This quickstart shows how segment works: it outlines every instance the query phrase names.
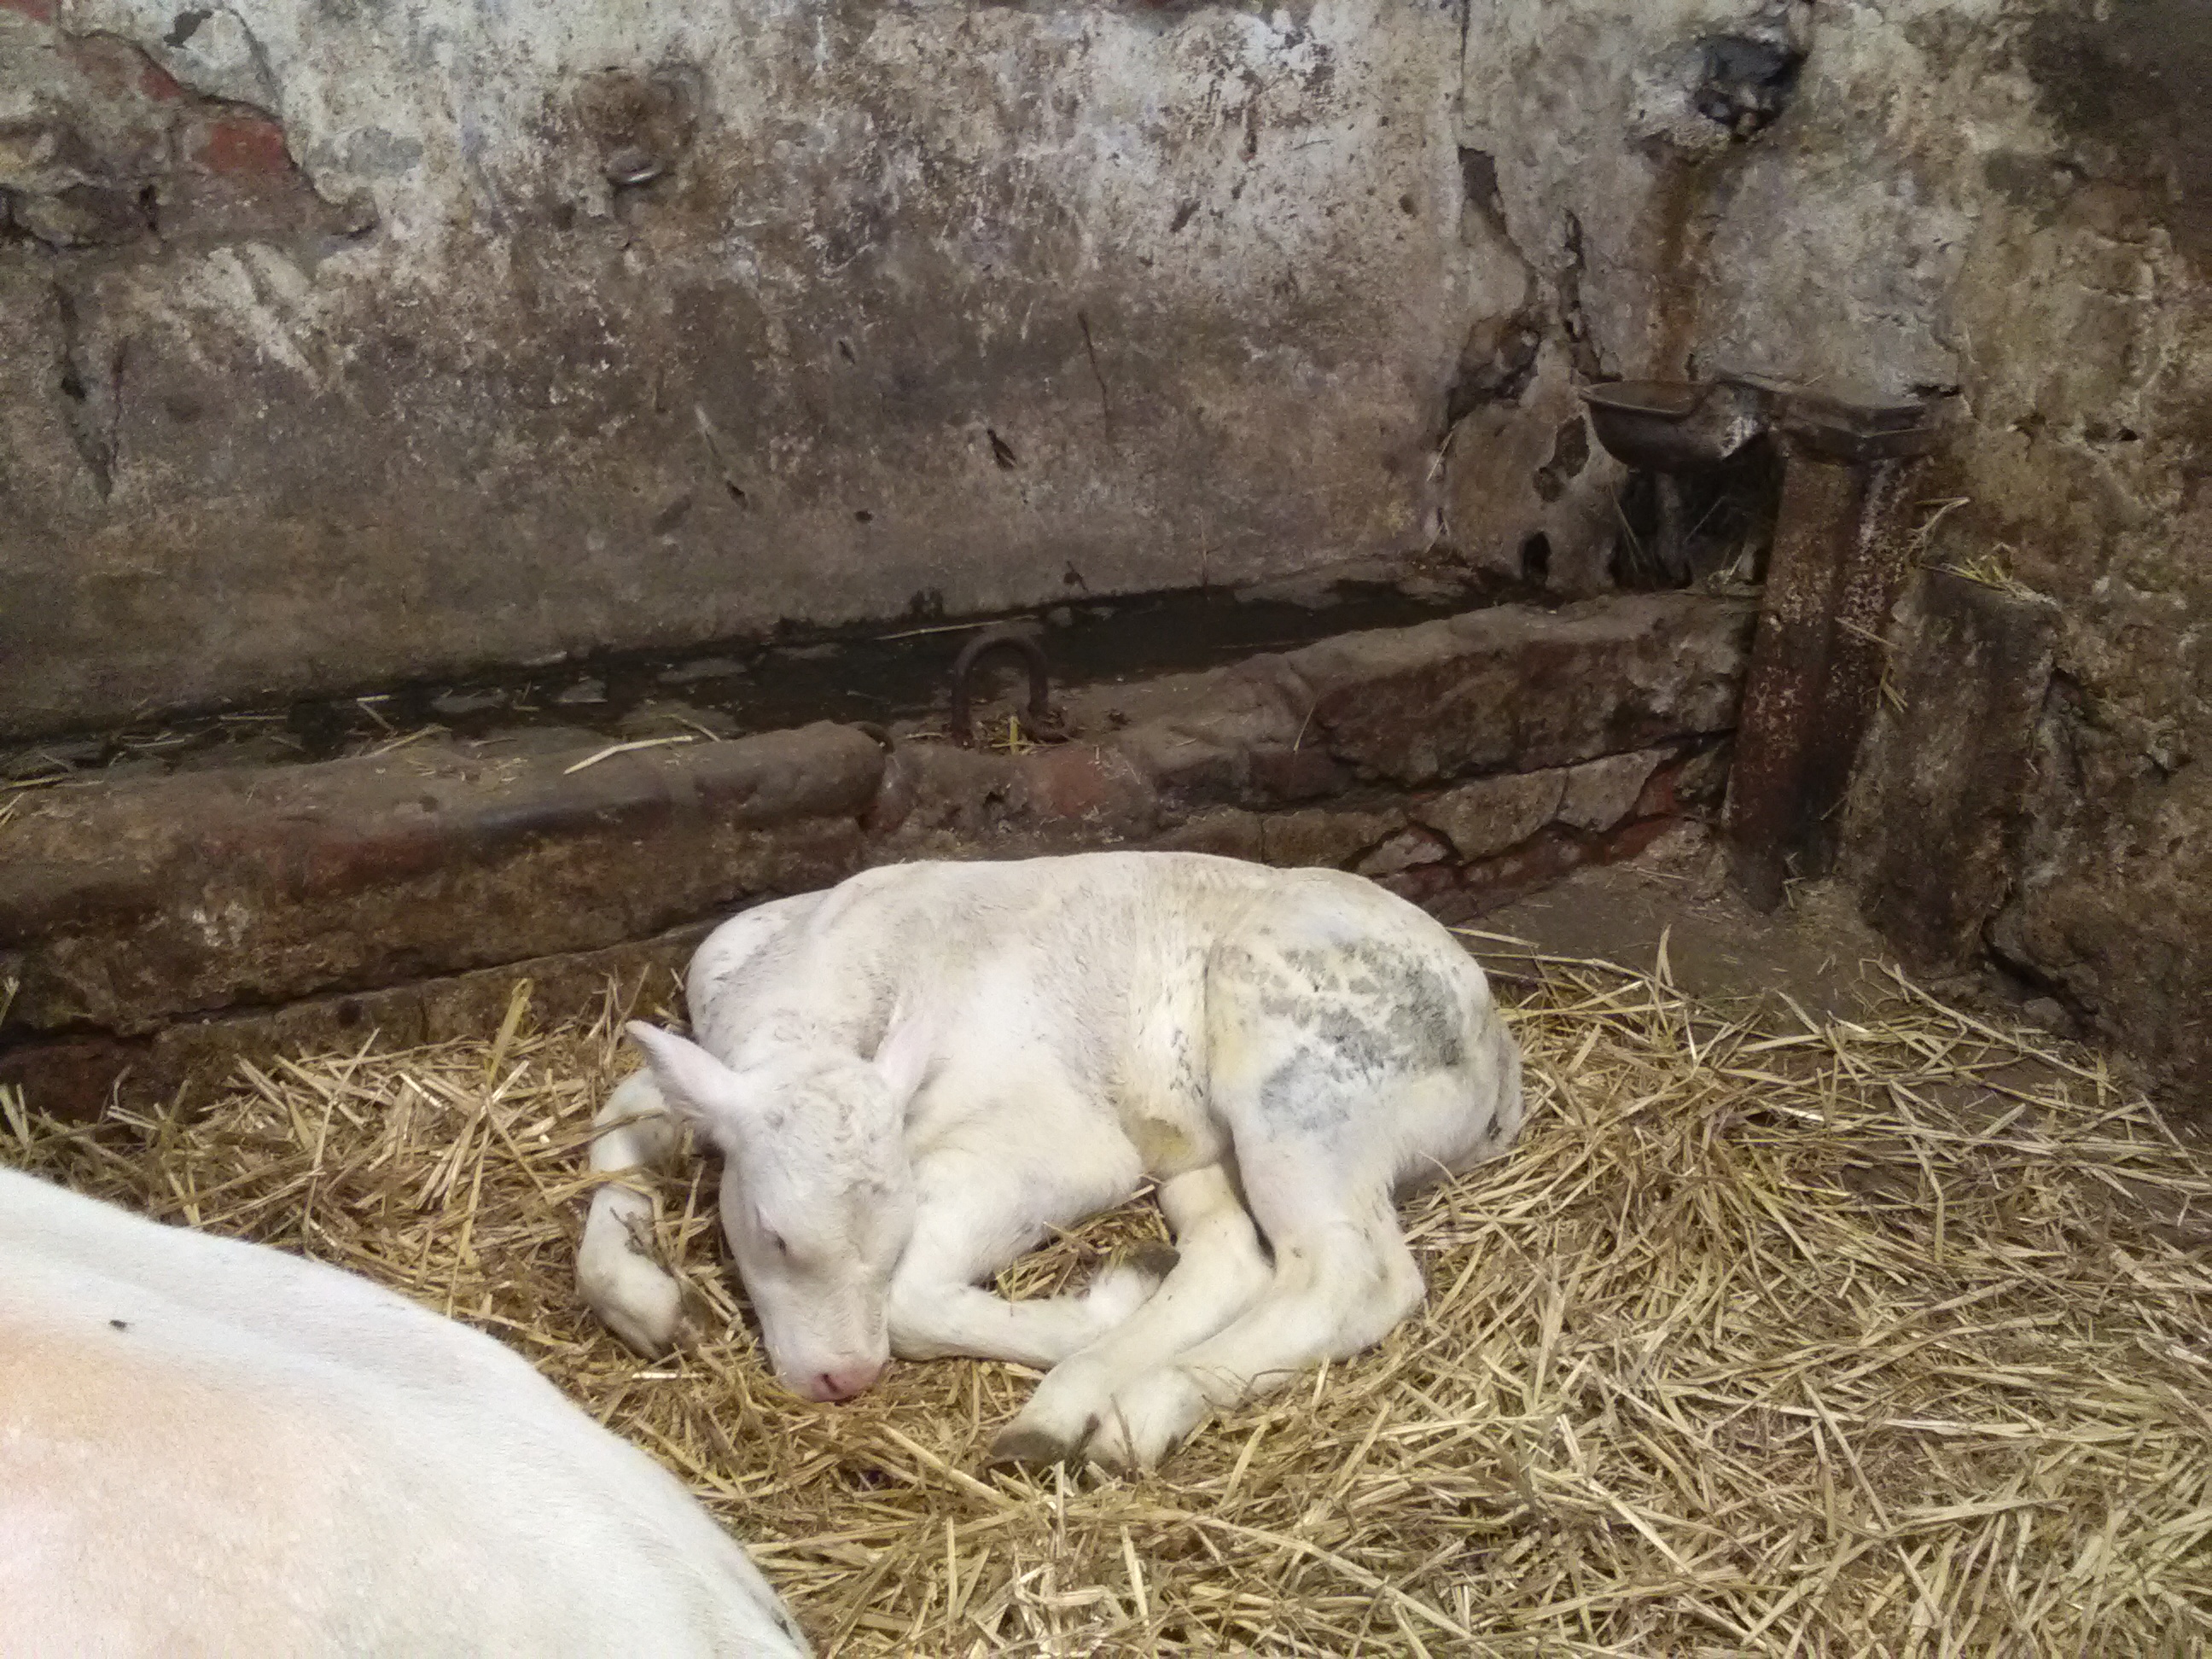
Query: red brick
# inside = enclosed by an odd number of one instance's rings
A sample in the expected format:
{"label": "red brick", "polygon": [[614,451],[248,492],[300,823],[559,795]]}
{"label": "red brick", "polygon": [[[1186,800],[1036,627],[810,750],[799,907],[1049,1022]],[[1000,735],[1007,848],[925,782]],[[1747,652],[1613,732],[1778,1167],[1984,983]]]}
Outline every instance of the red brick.
{"label": "red brick", "polygon": [[100,1119],[117,1087],[147,1058],[147,1046],[100,1037],[36,1043],[0,1052],[0,1085],[20,1088],[35,1109],[67,1121],[94,1122]]}
{"label": "red brick", "polygon": [[64,34],[58,46],[61,55],[92,85],[108,95],[121,98],[131,91],[137,81],[140,65],[145,61],[139,51],[117,38],[106,35],[76,36]]}
{"label": "red brick", "polygon": [[291,172],[293,165],[286,148],[283,127],[272,118],[257,114],[223,115],[209,122],[201,136],[196,159],[207,172],[228,176],[265,176]]}
{"label": "red brick", "polygon": [[1630,823],[1596,840],[1589,848],[1584,862],[1601,865],[1632,860],[1647,849],[1680,820],[1668,817],[1654,817]]}
{"label": "red brick", "polygon": [[1683,769],[1680,763],[1662,766],[1655,771],[1644,785],[1629,815],[1632,821],[1675,815],[1681,810],[1676,787]]}
{"label": "red brick", "polygon": [[164,103],[178,101],[185,96],[185,88],[159,64],[149,59],[143,64],[138,80],[138,88],[143,96],[155,102]]}
{"label": "red brick", "polygon": [[1149,805],[1150,788],[1123,757],[1085,745],[1071,744],[1034,752],[1024,757],[1021,768],[1026,775],[1028,805],[1037,819],[1079,819],[1102,814],[1120,817],[1143,811]]}

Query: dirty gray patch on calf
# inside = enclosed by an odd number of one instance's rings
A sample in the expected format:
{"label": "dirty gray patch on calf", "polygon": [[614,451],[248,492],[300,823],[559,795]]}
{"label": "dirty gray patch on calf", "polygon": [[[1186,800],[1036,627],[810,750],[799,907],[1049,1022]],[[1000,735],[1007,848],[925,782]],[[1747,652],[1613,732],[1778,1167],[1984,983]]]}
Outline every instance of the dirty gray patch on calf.
{"label": "dirty gray patch on calf", "polygon": [[1311,1050],[1302,1048],[1297,1055],[1277,1066],[1261,1085],[1260,1106],[1264,1116],[1280,1127],[1322,1136],[1341,1127],[1348,1118],[1351,1097],[1341,1077],[1330,1075],[1325,1060],[1317,1060]]}
{"label": "dirty gray patch on calf", "polygon": [[1175,1034],[1174,1077],[1172,1085],[1176,1098],[1187,1101],[1203,1100],[1206,1093],[1197,1034],[1187,1025],[1177,1029]]}
{"label": "dirty gray patch on calf", "polygon": [[1285,951],[1282,967],[1251,962],[1262,1013],[1292,1032],[1291,1053],[1261,1082],[1259,1104],[1270,1118],[1286,1127],[1312,1133],[1334,1130],[1376,1093],[1397,1082],[1461,1067],[1467,1059],[1465,1011],[1449,980],[1434,966],[1401,951],[1362,943],[1332,951]]}
{"label": "dirty gray patch on calf", "polygon": [[1262,1007],[1268,1015],[1306,1027],[1324,1042],[1372,1068],[1386,1066],[1413,1074],[1457,1068],[1466,1061],[1465,1010],[1451,983],[1433,964],[1405,951],[1361,940],[1334,951],[1299,950],[1285,951],[1284,961],[1304,983],[1279,973],[1262,989]]}

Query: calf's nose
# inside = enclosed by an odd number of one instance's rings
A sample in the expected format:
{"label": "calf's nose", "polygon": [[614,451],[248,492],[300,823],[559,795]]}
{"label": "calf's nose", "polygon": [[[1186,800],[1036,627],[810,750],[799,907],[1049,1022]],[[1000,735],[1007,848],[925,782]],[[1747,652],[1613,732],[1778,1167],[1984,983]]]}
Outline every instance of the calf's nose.
{"label": "calf's nose", "polygon": [[806,1391],[810,1398],[823,1402],[844,1401],[862,1394],[878,1380],[885,1367],[878,1362],[817,1372],[809,1382]]}

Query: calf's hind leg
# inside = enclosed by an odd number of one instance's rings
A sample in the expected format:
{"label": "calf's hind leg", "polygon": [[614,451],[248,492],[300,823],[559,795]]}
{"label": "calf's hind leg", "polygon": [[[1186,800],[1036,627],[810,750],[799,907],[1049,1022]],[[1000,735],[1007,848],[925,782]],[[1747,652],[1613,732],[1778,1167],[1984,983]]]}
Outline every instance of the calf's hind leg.
{"label": "calf's hind leg", "polygon": [[1169,1179],[1160,1188],[1159,1200],[1175,1234],[1180,1258],[1157,1292],[1126,1321],[1060,1364],[1047,1376],[1018,1416],[994,1440],[991,1461],[1048,1464],[1079,1455],[1098,1434],[1114,1435],[1108,1420],[1116,1389],[1224,1328],[1264,1291],[1271,1271],[1252,1224],[1224,1168],[1217,1164]]}
{"label": "calf's hind leg", "polygon": [[1206,1012],[1212,1106],[1229,1127],[1249,1210],[1274,1251],[1273,1278],[1258,1301],[1225,1328],[1119,1389],[1089,1451],[1100,1462],[1144,1465],[1158,1460],[1210,1413],[1280,1388],[1319,1360],[1347,1357],[1376,1343],[1419,1305],[1425,1287],[1396,1220],[1393,1192],[1409,1168],[1448,1160],[1479,1136],[1472,1120],[1498,1103],[1482,1097],[1497,1088],[1469,1055],[1487,1015],[1480,975],[1455,948],[1399,918],[1361,917],[1334,902],[1258,911],[1209,960]]}
{"label": "calf's hind leg", "polygon": [[1314,1146],[1263,1148],[1242,1162],[1251,1212],[1274,1247],[1273,1279],[1257,1299],[1224,1328],[1118,1388],[1085,1449],[1091,1460],[1114,1468],[1153,1466],[1210,1415],[1283,1388],[1322,1359],[1349,1357],[1376,1343],[1419,1305],[1424,1293],[1423,1279],[1400,1231],[1386,1182],[1369,1180],[1348,1187],[1340,1163]]}

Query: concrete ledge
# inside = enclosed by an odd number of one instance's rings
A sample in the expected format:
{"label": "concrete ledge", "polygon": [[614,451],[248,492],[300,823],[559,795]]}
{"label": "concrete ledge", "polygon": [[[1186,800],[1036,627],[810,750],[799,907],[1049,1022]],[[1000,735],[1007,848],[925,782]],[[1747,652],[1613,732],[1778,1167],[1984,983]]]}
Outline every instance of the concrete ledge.
{"label": "concrete ledge", "polygon": [[1417,628],[1359,634],[1213,672],[1071,692],[1060,704],[1072,741],[1013,755],[833,725],[591,758],[592,750],[531,757],[421,744],[370,758],[40,792],[0,835],[0,975],[17,983],[0,1033],[0,1080],[21,1080],[41,1105],[85,1109],[127,1073],[141,1088],[168,1091],[250,1050],[381,1031],[406,1039],[473,1027],[516,978],[598,988],[617,964],[679,964],[703,927],[759,898],[826,885],[869,864],[926,857],[1005,857],[1107,846],[1194,847],[1273,861],[1357,867],[1443,914],[1466,916],[1581,863],[1624,855],[1720,788],[1717,744],[1730,726],[1754,611],[1747,604],[1674,594],[1598,601],[1553,613],[1508,606]]}
{"label": "concrete ledge", "polygon": [[33,1042],[0,1052],[0,1082],[20,1084],[40,1109],[73,1117],[95,1117],[119,1083],[138,1098],[179,1099],[188,1111],[235,1073],[240,1060],[266,1066],[276,1054],[356,1047],[374,1036],[395,1048],[441,1041],[497,1030],[518,983],[529,982],[532,1017],[544,1023],[592,1017],[611,992],[620,1007],[679,1006],[682,969],[713,925],[704,921],[630,945],[521,961],[466,974],[356,994],[309,998],[276,1008],[176,1021],[139,1038],[100,1032]]}
{"label": "concrete ledge", "polygon": [[45,1030],[89,1026],[135,1036],[179,1016],[389,984],[646,937],[771,886],[832,881],[858,866],[862,839],[856,819],[877,793],[884,754],[877,741],[854,729],[824,725],[733,741],[617,755],[579,771],[580,754],[513,759],[417,745],[380,757],[42,793],[8,827],[0,889],[0,960],[19,982],[9,1026]]}
{"label": "concrete ledge", "polygon": [[1395,783],[1414,787],[1478,771],[1544,769],[1648,746],[1676,736],[1732,727],[1755,610],[1750,605],[1668,593],[1587,604],[1547,613],[1502,606],[1407,629],[1356,635],[1310,647],[1288,659],[1314,690],[1313,719],[1340,759]]}

